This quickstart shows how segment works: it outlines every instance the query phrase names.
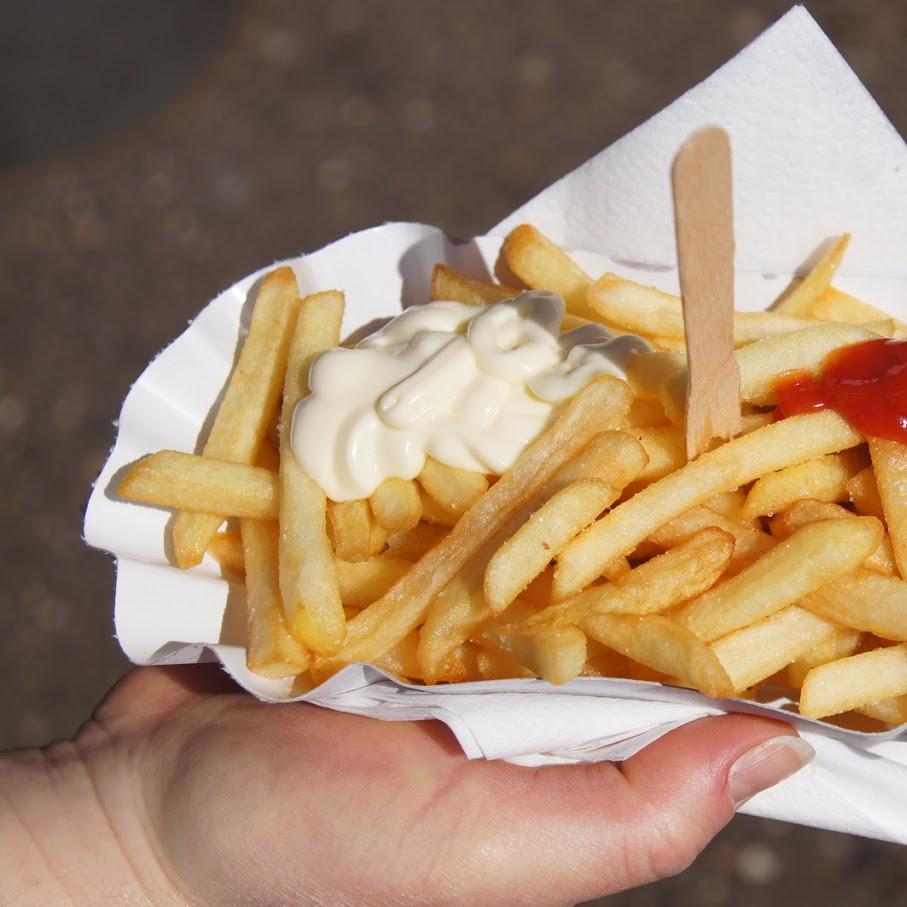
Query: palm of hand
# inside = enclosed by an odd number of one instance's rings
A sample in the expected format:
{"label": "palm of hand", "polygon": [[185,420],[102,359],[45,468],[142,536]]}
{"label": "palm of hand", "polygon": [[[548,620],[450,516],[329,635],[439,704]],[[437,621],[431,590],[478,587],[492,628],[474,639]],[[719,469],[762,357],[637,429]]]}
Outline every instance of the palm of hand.
{"label": "palm of hand", "polygon": [[683,869],[734,812],[726,785],[728,765],[740,754],[785,729],[772,721],[740,716],[703,720],[674,732],[621,765],[603,764],[526,769],[499,762],[467,761],[448,730],[436,722],[384,722],[298,704],[266,705],[236,691],[215,667],[138,669],[115,688],[98,710],[96,721],[114,741],[131,768],[156,856],[179,888],[192,898],[211,904],[370,903],[571,903],[662,877]]}

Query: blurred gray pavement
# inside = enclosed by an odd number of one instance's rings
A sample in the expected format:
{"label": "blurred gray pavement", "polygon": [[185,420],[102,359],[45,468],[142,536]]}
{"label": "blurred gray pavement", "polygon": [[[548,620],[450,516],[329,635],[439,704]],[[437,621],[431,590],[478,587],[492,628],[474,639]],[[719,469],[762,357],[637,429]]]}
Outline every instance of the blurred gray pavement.
{"label": "blurred gray pavement", "polygon": [[[74,732],[107,687],[128,668],[111,634],[113,567],[109,557],[82,546],[80,509],[110,446],[121,399],[147,362],[219,290],[269,261],[314,249],[353,230],[390,220],[424,220],[459,236],[477,234],[711,72],[788,8],[784,2],[529,0],[316,0],[277,2],[166,0],[142,4],[103,0],[12,2],[0,6],[0,573],[0,748],[44,743]],[[681,877],[610,898],[613,905],[870,905],[907,903],[907,851],[893,846],[741,817]],[[907,2],[818,0],[809,7],[902,133],[907,133]]]}

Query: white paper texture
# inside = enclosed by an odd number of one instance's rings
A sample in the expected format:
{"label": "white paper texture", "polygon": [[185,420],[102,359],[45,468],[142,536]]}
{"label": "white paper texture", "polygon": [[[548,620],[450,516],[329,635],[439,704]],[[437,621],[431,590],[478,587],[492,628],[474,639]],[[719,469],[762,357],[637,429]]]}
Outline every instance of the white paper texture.
{"label": "white paper texture", "polygon": [[[735,217],[738,240],[737,306],[746,309],[764,308],[824,240],[846,228],[855,236],[839,286],[907,320],[907,270],[901,250],[907,246],[907,192],[898,168],[907,159],[904,144],[810,17],[797,8],[710,79],[528,204],[486,238],[455,244],[434,228],[415,224],[390,224],[347,237],[315,253],[290,260],[303,293],[340,287],[347,295],[346,333],[426,299],[431,266],[440,260],[482,277],[491,273],[505,225],[529,219],[577,254],[575,258],[593,274],[609,269],[676,293],[668,173],[673,152],[694,128],[711,121],[731,128],[735,169]],[[291,682],[265,680],[247,672],[242,644],[245,617],[242,590],[230,588],[212,559],[187,574],[170,566],[165,546],[170,513],[119,501],[113,491],[122,470],[141,455],[163,448],[197,451],[205,421],[230,372],[259,273],[238,282],[207,306],[184,334],[150,364],[124,401],[116,444],[91,496],[85,522],[86,541],[117,556],[115,630],[126,655],[139,664],[197,661],[215,655],[244,687],[265,700],[294,698]],[[468,684],[429,689],[401,685],[369,667],[354,664],[303,698],[337,709],[389,719],[439,718],[451,727],[469,757],[504,758],[528,764],[625,758],[679,724],[728,709],[750,711],[751,704],[714,703],[695,693],[643,683],[583,678],[557,689],[541,681]],[[747,803],[746,812],[907,843],[907,770],[907,742],[884,735],[860,735],[796,718],[792,720],[820,753],[812,767]],[[645,262],[656,267],[633,268],[625,262]]]}

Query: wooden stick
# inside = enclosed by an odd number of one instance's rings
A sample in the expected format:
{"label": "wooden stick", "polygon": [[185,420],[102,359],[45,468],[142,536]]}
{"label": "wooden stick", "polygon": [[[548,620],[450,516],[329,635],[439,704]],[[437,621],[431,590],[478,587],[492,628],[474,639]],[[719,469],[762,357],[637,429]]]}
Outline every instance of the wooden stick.
{"label": "wooden stick", "polygon": [[688,458],[692,459],[705,451],[714,438],[728,439],[741,431],[741,412],[739,392],[739,370],[734,355],[733,324],[734,277],[734,249],[730,145],[727,133],[716,127],[708,127],[692,135],[681,148],[675,159],[672,171],[678,258],[689,375],[686,405],[686,449]]}

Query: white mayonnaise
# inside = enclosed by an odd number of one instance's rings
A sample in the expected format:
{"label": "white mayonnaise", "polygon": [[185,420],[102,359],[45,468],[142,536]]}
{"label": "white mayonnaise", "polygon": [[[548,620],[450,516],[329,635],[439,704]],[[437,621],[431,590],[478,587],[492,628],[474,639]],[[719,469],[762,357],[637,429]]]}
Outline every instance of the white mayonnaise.
{"label": "white mayonnaise", "polygon": [[597,374],[626,377],[626,362],[633,351],[651,347],[634,335],[615,337],[601,326],[590,324],[559,336],[558,331],[565,310],[563,299],[551,293],[535,291],[489,306],[473,306],[447,300],[410,308],[352,349],[336,348],[323,353],[313,362],[309,377],[311,393],[296,407],[291,432],[291,447],[302,468],[336,502],[368,497],[386,477],[417,477],[428,454],[448,466],[501,475],[555,417],[561,405]]}

